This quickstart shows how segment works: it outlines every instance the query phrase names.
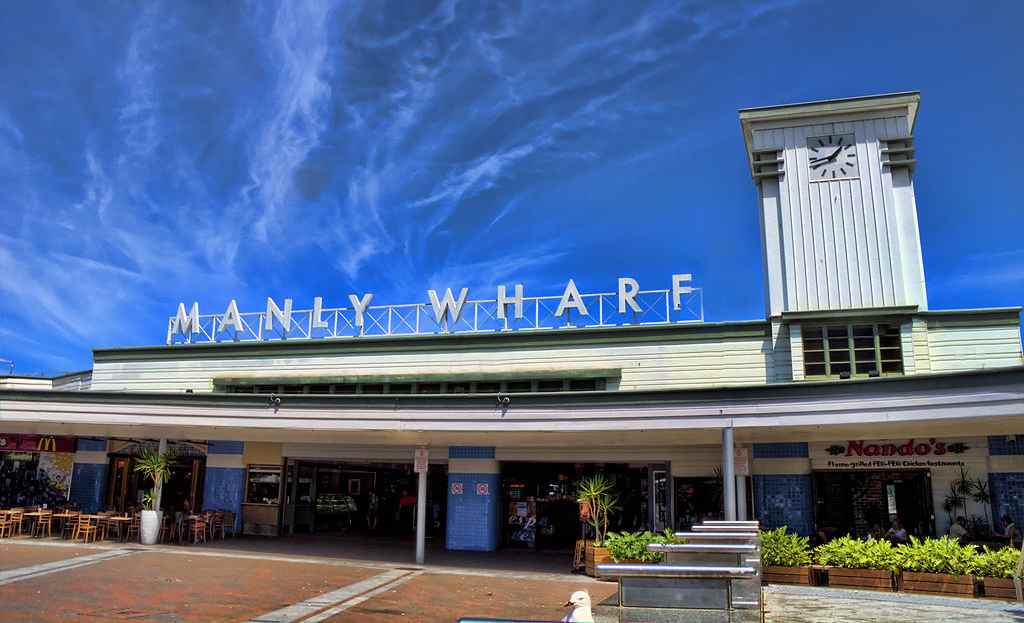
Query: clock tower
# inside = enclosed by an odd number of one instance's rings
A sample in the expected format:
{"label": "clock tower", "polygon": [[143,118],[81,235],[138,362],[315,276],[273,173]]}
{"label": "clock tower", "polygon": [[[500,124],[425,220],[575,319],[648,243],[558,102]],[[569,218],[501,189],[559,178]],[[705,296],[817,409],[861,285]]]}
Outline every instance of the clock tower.
{"label": "clock tower", "polygon": [[777,319],[787,312],[812,312],[903,307],[928,308],[913,184],[914,158],[913,130],[920,99],[919,92],[905,93],[746,109],[739,113],[753,180],[757,186],[767,287],[767,318]]}

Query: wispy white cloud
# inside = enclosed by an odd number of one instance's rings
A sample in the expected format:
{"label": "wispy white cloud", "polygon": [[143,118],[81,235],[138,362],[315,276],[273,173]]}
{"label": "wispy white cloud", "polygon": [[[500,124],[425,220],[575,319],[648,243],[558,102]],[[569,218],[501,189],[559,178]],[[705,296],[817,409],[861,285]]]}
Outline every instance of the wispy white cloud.
{"label": "wispy white cloud", "polygon": [[251,149],[250,174],[253,183],[244,193],[260,209],[253,230],[257,240],[267,241],[268,229],[276,226],[288,204],[295,174],[311,152],[317,148],[327,124],[331,88],[329,80],[331,67],[328,63],[330,14],[333,8],[333,3],[312,0],[307,2],[284,2],[277,10],[269,36],[269,56],[277,72],[277,82],[270,97],[271,110],[265,111],[267,120]]}
{"label": "wispy white cloud", "polygon": [[156,61],[154,57],[155,48],[170,17],[161,10],[161,4],[156,1],[146,4],[142,14],[134,24],[123,62],[118,72],[127,96],[119,110],[119,119],[124,138],[125,151],[122,155],[122,164],[129,158],[147,157],[153,154],[161,139],[159,123],[159,101],[155,83]]}

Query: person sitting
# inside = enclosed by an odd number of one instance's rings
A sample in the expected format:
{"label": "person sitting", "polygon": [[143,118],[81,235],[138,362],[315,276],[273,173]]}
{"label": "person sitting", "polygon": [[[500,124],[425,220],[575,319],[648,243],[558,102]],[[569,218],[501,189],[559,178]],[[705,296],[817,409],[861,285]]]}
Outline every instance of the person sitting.
{"label": "person sitting", "polygon": [[885,538],[886,534],[880,524],[874,523],[869,533],[870,538],[877,540],[882,540]]}
{"label": "person sitting", "polygon": [[949,536],[956,538],[962,544],[966,543],[970,536],[966,520],[963,516],[958,516],[950,527],[948,531]]}
{"label": "person sitting", "polygon": [[899,518],[895,518],[889,530],[887,532],[885,537],[895,544],[906,543],[908,540],[908,534],[906,530],[903,526]]}
{"label": "person sitting", "polygon": [[1020,534],[1013,520],[1008,514],[1004,514],[1001,518],[1004,527],[1003,532],[997,535],[1008,540],[1009,547],[1018,548],[1021,546],[1021,541]]}

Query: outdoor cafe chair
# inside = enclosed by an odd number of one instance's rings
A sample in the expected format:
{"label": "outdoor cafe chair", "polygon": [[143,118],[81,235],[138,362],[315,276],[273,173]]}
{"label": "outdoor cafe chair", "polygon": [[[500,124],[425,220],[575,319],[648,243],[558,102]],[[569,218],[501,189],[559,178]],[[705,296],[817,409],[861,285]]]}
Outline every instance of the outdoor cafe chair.
{"label": "outdoor cafe chair", "polygon": [[13,537],[13,527],[14,525],[10,517],[10,514],[5,512],[0,512],[0,538],[9,537]]}
{"label": "outdoor cafe chair", "polygon": [[235,513],[231,511],[223,511],[223,532],[226,538],[227,534],[234,536],[235,528]]}
{"label": "outdoor cafe chair", "polygon": [[90,537],[95,543],[97,534],[97,525],[93,523],[93,518],[87,515],[81,514],[77,520],[73,538],[74,539],[82,538],[84,542],[89,542]]}
{"label": "outdoor cafe chair", "polygon": [[[131,520],[128,524],[126,537],[126,540],[130,540],[134,537],[139,539],[140,533],[140,513],[137,512],[131,515]],[[163,532],[163,526],[160,531]]]}
{"label": "outdoor cafe chair", "polygon": [[37,517],[32,529],[32,537],[42,537],[45,529],[46,537],[52,537],[52,511],[43,511],[42,514]]}
{"label": "outdoor cafe chair", "polygon": [[225,538],[224,529],[225,531],[224,522],[224,512],[220,511],[215,511],[212,516],[211,525],[211,538],[214,539],[218,538],[218,533],[221,539]]}
{"label": "outdoor cafe chair", "polygon": [[73,511],[66,512],[67,517],[63,518],[61,529],[61,536],[66,539],[70,538],[74,538],[74,534],[77,526],[78,519],[81,513]]}
{"label": "outdoor cafe chair", "polygon": [[12,524],[12,531],[11,535],[13,538],[15,531],[18,536],[22,535],[22,531],[25,508],[12,508],[8,518]]}
{"label": "outdoor cafe chair", "polygon": [[201,541],[205,543],[206,541],[207,524],[205,518],[202,516],[194,516],[189,519],[190,524],[191,540],[195,545]]}

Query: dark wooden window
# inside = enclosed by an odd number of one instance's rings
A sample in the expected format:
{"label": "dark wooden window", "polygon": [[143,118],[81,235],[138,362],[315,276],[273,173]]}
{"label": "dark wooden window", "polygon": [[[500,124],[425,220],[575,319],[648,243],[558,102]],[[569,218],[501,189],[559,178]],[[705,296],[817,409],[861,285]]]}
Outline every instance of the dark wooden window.
{"label": "dark wooden window", "polygon": [[509,381],[505,384],[507,392],[512,393],[530,392],[532,388],[532,382],[528,380],[519,380],[517,381]]}
{"label": "dark wooden window", "polygon": [[885,375],[898,375],[903,373],[900,331],[899,325],[887,323],[873,324],[832,324],[802,327],[802,334],[805,374],[809,378],[834,378],[863,377]]}

